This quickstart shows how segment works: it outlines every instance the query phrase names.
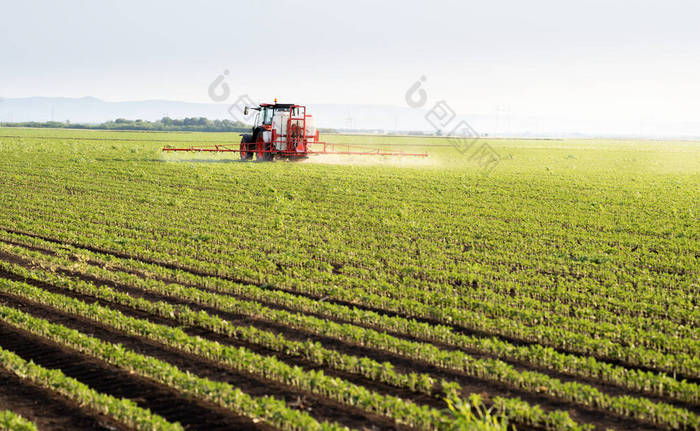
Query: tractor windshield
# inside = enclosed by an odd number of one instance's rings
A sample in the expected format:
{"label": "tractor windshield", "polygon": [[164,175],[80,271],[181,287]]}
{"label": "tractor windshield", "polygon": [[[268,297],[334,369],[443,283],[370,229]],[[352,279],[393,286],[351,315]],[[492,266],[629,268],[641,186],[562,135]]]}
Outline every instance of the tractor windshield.
{"label": "tractor windshield", "polygon": [[274,109],[272,108],[264,107],[266,108],[262,108],[261,112],[261,116],[260,116],[262,124],[267,125],[271,125],[273,119]]}

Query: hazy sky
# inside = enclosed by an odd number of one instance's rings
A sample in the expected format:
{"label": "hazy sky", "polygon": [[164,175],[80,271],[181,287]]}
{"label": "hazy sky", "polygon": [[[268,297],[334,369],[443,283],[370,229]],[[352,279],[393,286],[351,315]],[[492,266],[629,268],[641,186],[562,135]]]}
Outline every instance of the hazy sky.
{"label": "hazy sky", "polygon": [[340,103],[404,105],[405,90],[422,75],[430,101],[444,99],[460,113],[507,113],[569,120],[601,125],[616,122],[641,126],[646,122],[699,122],[700,108],[700,1],[549,1],[343,1],[149,1],[1,1],[0,56],[0,96],[93,96],[109,100],[161,99],[208,102],[207,86],[226,69],[232,96],[243,92],[262,100],[275,98],[296,103]]}

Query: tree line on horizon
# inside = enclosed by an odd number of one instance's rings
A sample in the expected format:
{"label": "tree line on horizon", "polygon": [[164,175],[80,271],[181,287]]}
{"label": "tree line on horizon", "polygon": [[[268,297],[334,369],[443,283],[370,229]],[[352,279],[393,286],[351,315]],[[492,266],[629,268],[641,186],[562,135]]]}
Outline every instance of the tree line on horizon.
{"label": "tree line on horizon", "polygon": [[181,119],[173,119],[169,117],[165,117],[156,121],[147,121],[139,119],[135,120],[128,120],[123,118],[119,118],[115,120],[97,124],[76,123],[52,121],[42,122],[1,122],[0,126],[5,127],[55,128],[110,130],[166,131],[191,131],[214,132],[240,132],[249,131],[251,126],[239,121],[223,120],[210,120],[204,117],[189,117]]}
{"label": "tree line on horizon", "polygon": [[[36,122],[0,122],[0,127],[52,128],[71,129],[143,131],[186,131],[209,132],[249,132],[252,126],[239,121],[223,120],[210,120],[204,117],[187,117],[183,119],[173,119],[169,117],[164,117],[158,121],[130,120],[119,118],[115,120],[97,124],[61,122],[56,121]],[[317,129],[323,133],[335,133],[335,129],[325,128]]]}

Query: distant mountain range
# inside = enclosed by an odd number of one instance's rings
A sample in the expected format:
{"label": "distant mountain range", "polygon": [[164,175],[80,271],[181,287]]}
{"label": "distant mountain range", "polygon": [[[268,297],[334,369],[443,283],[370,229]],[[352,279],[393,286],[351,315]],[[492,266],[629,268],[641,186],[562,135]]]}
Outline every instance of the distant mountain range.
{"label": "distant mountain range", "polygon": [[[166,117],[177,119],[188,117],[205,117],[212,120],[221,119],[240,120],[229,113],[230,103],[197,103],[161,100],[114,102],[106,101],[93,97],[72,98],[58,97],[28,97],[24,98],[0,98],[0,122],[51,121],[78,123],[100,123],[121,118],[132,120],[139,119],[153,121]],[[494,136],[547,137],[636,137],[700,139],[700,122],[675,122],[624,120],[617,118],[592,119],[567,117],[565,112],[559,117],[544,117],[498,113],[458,115],[441,132],[446,135],[461,121],[466,121],[474,134]],[[336,104],[307,104],[308,110],[315,117],[317,127],[345,130],[416,132],[421,131],[432,133],[437,131],[425,117],[428,111],[424,109],[414,109],[406,106]],[[290,101],[300,103],[304,101]]]}

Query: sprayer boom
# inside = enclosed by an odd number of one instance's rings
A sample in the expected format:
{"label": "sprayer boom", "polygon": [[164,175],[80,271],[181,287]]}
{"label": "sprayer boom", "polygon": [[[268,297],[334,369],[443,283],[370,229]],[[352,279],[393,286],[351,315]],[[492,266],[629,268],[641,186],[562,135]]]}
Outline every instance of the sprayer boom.
{"label": "sprayer boom", "polygon": [[409,153],[373,148],[365,148],[350,144],[333,144],[319,141],[319,133],[315,126],[313,117],[306,113],[306,106],[291,104],[278,104],[275,99],[275,104],[263,104],[253,108],[245,107],[246,115],[249,109],[258,111],[250,134],[243,134],[237,149],[234,145],[195,146],[184,148],[174,148],[167,145],[162,151],[175,152],[183,151],[202,152],[232,152],[239,153],[242,160],[252,160],[254,156],[259,160],[272,160],[276,158],[299,159],[314,155],[325,154],[352,155],[399,156],[427,157],[428,153]]}

